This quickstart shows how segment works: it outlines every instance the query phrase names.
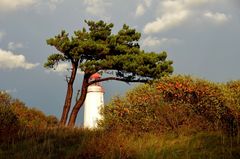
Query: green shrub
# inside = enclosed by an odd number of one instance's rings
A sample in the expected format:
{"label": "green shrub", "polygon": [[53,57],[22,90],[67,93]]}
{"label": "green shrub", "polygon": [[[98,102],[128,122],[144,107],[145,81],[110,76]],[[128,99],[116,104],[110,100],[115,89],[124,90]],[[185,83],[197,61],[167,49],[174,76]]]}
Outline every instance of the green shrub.
{"label": "green shrub", "polygon": [[120,129],[129,132],[149,132],[162,133],[172,131],[178,133],[188,133],[200,131],[205,131],[220,130],[232,135],[236,134],[239,120],[236,114],[236,107],[234,104],[234,98],[231,92],[226,85],[223,84],[213,83],[206,80],[192,78],[189,76],[174,76],[170,77],[165,77],[151,85],[147,84],[141,85],[127,93],[125,97],[121,98],[118,97],[112,100],[112,102],[105,107],[102,112],[105,118],[100,123],[101,126],[107,129]]}

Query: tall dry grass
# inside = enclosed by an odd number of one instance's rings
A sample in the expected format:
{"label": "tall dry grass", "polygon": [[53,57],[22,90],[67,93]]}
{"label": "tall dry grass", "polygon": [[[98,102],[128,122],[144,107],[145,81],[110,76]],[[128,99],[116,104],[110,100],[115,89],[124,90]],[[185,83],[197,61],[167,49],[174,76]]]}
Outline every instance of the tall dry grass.
{"label": "tall dry grass", "polygon": [[109,159],[125,158],[140,159],[194,159],[198,158],[227,159],[238,159],[240,156],[240,136],[230,137],[220,132],[201,132],[190,135],[177,135],[174,133],[159,135],[148,133],[139,135],[133,134],[125,134],[118,131],[112,132],[108,132],[100,130],[89,130],[65,128],[55,128],[32,132],[26,131],[19,135],[20,139],[9,142],[0,144],[0,158],[4,159],[13,158],[25,159],[40,158],[48,159],[57,158],[55,159],[64,158],[87,158],[94,159],[98,158]]}

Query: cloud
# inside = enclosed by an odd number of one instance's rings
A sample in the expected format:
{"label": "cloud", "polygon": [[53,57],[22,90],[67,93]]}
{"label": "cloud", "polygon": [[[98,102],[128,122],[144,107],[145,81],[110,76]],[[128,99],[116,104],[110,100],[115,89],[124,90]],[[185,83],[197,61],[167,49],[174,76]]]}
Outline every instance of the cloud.
{"label": "cloud", "polygon": [[3,11],[9,11],[16,10],[20,8],[23,8],[31,6],[36,3],[36,0],[0,0],[0,10]]}
{"label": "cloud", "polygon": [[[161,0],[159,7],[156,9],[160,11],[158,14],[161,16],[157,16],[155,20],[146,24],[143,30],[144,34],[149,34],[161,32],[165,31],[183,24],[191,17],[198,16],[202,15],[202,11],[203,10],[199,11],[200,6],[205,6],[203,5],[212,3],[216,2],[216,3],[220,1],[215,0],[163,0],[162,2]],[[213,14],[210,12],[204,15],[206,16],[220,22],[227,20],[227,17],[222,14]]]}
{"label": "cloud", "polygon": [[8,89],[4,91],[9,94],[14,93],[18,92],[17,91],[17,89],[16,88],[12,89]]}
{"label": "cloud", "polygon": [[38,63],[32,64],[34,63],[30,63],[26,61],[25,56],[21,55],[16,55],[10,51],[7,51],[0,49],[0,69],[11,69],[20,68],[27,69],[31,69],[39,65]]}
{"label": "cloud", "polygon": [[135,11],[136,16],[140,16],[144,14],[145,12],[145,8],[143,4],[139,4],[137,7],[136,12]]}
{"label": "cloud", "polygon": [[215,21],[213,22],[222,23],[227,22],[230,18],[232,16],[225,15],[227,14],[217,12],[215,13],[210,12],[206,12],[205,11],[204,16],[209,19]]}
{"label": "cloud", "polygon": [[84,0],[84,4],[88,7],[86,7],[86,11],[91,14],[97,16],[105,16],[106,12],[106,8],[110,6],[112,4],[106,0]]}
{"label": "cloud", "polygon": [[142,46],[145,47],[151,47],[163,45],[172,43],[176,43],[180,41],[179,40],[174,38],[162,38],[160,39],[156,37],[149,36],[145,38],[142,42]]}
{"label": "cloud", "polygon": [[[57,73],[61,75],[65,73],[67,73],[71,70],[71,66],[70,63],[60,63],[53,69],[45,71],[48,72],[53,72]],[[84,73],[79,70],[77,70],[78,75],[79,74],[81,74]]]}
{"label": "cloud", "polygon": [[158,18],[154,21],[149,23],[146,25],[145,26],[143,31],[147,34],[159,32],[166,30],[179,25],[180,24],[185,20],[189,13],[189,12],[184,10],[177,13],[172,13],[166,14],[160,18]]}
{"label": "cloud", "polygon": [[63,73],[69,72],[68,71],[71,67],[69,63],[60,63],[52,70],[50,70],[50,72]]}
{"label": "cloud", "polygon": [[46,11],[51,10],[49,11],[53,11],[58,7],[56,6],[64,1],[65,0],[52,0],[42,1],[38,0],[38,1],[35,6],[36,11],[39,13],[44,13]]}
{"label": "cloud", "polygon": [[191,7],[199,6],[205,4],[215,2],[219,1],[218,2],[222,0],[184,0],[185,4]]}
{"label": "cloud", "polygon": [[31,8],[37,11],[37,12],[46,11],[46,9],[53,10],[55,10],[58,4],[65,0],[45,0],[47,1],[41,0],[0,0],[0,12],[8,12],[15,11],[19,9],[27,8]]}
{"label": "cloud", "polygon": [[0,42],[2,40],[5,35],[5,33],[4,32],[0,32]]}
{"label": "cloud", "polygon": [[152,3],[152,0],[144,0],[144,2],[146,6],[146,7],[150,7]]}
{"label": "cloud", "polygon": [[18,48],[23,48],[23,44],[21,43],[9,42],[8,45],[8,49],[10,50],[14,50]]}
{"label": "cloud", "polygon": [[149,34],[163,31],[171,28],[177,26],[186,20],[188,15],[189,15],[189,11],[187,7],[185,6],[186,4],[182,1],[177,1],[165,0],[167,1],[163,1],[160,6],[162,11],[163,12],[161,17],[157,17],[155,21],[147,23],[144,28],[144,30],[143,30],[145,34]]}
{"label": "cloud", "polygon": [[46,2],[46,3],[50,10],[55,10],[56,9],[58,4],[63,2],[63,0],[50,0]]}
{"label": "cloud", "polygon": [[152,0],[143,0],[143,2],[137,5],[137,7],[135,13],[136,16],[140,16],[144,15],[144,14],[146,10],[146,9],[150,7],[152,3]]}
{"label": "cloud", "polygon": [[149,36],[143,40],[143,45],[141,46],[148,46],[149,47],[159,45],[161,42],[161,40],[157,39],[159,38]]}

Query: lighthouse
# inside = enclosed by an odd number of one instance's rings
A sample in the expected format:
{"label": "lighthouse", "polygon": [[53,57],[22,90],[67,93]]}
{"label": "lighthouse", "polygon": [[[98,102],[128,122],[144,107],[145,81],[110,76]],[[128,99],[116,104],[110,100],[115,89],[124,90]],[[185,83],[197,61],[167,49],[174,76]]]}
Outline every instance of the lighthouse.
{"label": "lighthouse", "polygon": [[[104,99],[103,94],[104,96],[104,90],[100,83],[95,83],[89,86],[88,85],[87,93],[84,105],[84,118],[83,127],[86,128],[97,128],[97,122],[100,118],[101,120],[100,110],[104,103]],[[89,81],[92,81],[97,80],[101,78],[101,75],[97,73],[95,73],[90,77]]]}

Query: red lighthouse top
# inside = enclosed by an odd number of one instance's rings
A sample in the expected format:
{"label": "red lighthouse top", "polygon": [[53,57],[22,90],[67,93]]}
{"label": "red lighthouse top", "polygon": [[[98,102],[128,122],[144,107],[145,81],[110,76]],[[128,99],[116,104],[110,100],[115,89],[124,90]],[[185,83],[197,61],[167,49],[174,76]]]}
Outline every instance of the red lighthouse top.
{"label": "red lighthouse top", "polygon": [[[99,92],[103,92],[104,94],[104,90],[99,82],[97,82],[89,86],[98,86],[98,87],[97,91],[96,88],[88,87],[88,92],[93,92],[91,91],[97,92],[95,91]],[[101,77],[102,76],[98,73],[94,73],[94,74],[90,76],[89,81],[91,82],[92,81],[99,80]]]}
{"label": "red lighthouse top", "polygon": [[102,76],[98,73],[96,73],[90,76],[90,80],[94,80],[102,78],[100,77]]}

